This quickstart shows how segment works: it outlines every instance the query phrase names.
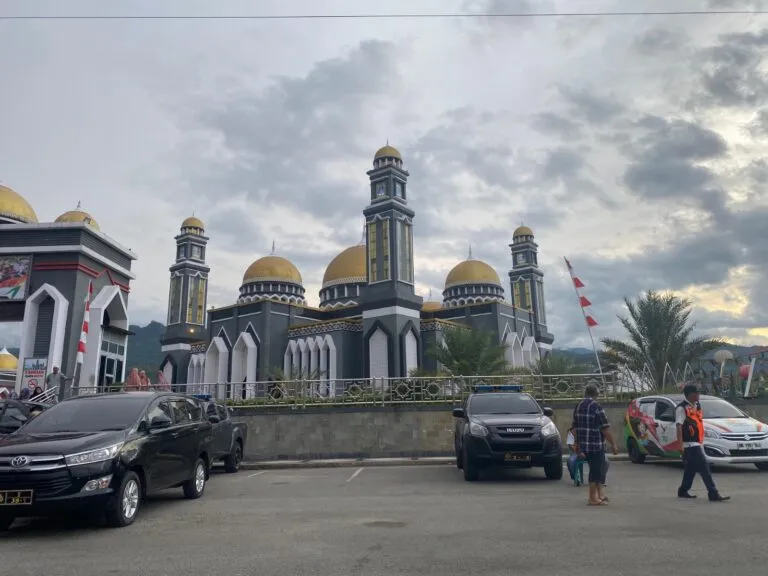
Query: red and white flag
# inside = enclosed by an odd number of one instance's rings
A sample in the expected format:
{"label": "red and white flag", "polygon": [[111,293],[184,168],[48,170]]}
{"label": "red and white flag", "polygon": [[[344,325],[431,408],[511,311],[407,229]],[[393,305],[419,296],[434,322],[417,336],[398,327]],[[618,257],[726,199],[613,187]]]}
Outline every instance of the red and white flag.
{"label": "red and white flag", "polygon": [[579,290],[585,287],[585,284],[574,273],[573,267],[568,259],[564,257],[565,262],[572,280],[578,299],[584,315],[586,324],[590,329],[598,325],[598,322],[588,313],[587,308],[591,307],[592,303],[589,299],[581,294]]}
{"label": "red and white flag", "polygon": [[85,308],[80,339],[78,345],[76,360],[76,364],[82,364],[86,350],[87,337],[89,330],[90,304],[93,291],[93,286],[91,281],[89,281],[88,290],[85,299]]}

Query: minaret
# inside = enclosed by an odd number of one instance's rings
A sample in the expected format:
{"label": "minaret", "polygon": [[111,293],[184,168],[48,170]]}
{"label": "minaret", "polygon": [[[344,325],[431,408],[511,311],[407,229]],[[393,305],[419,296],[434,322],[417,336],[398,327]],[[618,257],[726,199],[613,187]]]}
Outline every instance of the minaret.
{"label": "minaret", "polygon": [[512,302],[517,312],[530,314],[531,324],[534,328],[534,335],[538,345],[545,344],[544,348],[552,343],[554,337],[549,333],[547,327],[543,281],[544,274],[538,267],[538,246],[534,240],[533,230],[522,224],[513,232],[513,240],[510,246],[512,257],[512,268],[509,272]]}
{"label": "minaret", "polygon": [[[180,232],[176,237],[176,260],[170,267],[170,285],[166,331],[160,341],[164,352],[179,352],[188,354],[191,348],[190,344],[205,339],[206,313],[209,267],[205,261],[208,238],[204,234],[204,223],[194,215],[182,221]],[[186,373],[186,363],[182,362],[178,367]],[[176,378],[177,382],[187,380]]]}
{"label": "minaret", "polygon": [[366,376],[375,378],[407,376],[409,371],[418,366],[419,319],[423,299],[414,291],[413,224],[414,212],[408,206],[408,171],[404,168],[402,157],[397,149],[387,144],[375,153],[372,169],[367,172],[370,180],[370,203],[364,210],[366,225],[366,266],[368,282],[361,299],[366,358]]}

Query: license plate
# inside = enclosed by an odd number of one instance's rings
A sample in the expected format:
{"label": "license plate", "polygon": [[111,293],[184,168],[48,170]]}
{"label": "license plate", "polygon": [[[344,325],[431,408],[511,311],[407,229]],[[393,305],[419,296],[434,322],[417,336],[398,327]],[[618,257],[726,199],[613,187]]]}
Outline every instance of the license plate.
{"label": "license plate", "polygon": [[16,491],[0,491],[0,506],[7,506],[30,505],[33,503],[33,490],[18,490]]}
{"label": "license plate", "polygon": [[504,457],[505,462],[526,462],[530,461],[530,455],[520,454],[511,453],[507,452]]}
{"label": "license plate", "polygon": [[758,442],[744,442],[742,443],[737,443],[737,445],[738,449],[743,450],[754,450],[761,449],[761,444]]}

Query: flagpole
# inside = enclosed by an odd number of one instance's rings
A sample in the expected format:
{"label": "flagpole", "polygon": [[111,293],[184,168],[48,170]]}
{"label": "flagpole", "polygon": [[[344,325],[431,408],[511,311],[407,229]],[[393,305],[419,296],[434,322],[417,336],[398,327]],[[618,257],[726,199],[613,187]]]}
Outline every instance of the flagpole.
{"label": "flagpole", "polygon": [[578,306],[582,313],[586,327],[588,332],[597,364],[599,374],[604,385],[605,385],[605,381],[599,357],[591,327],[587,318],[587,315],[581,303],[581,296],[576,285],[573,271],[566,257],[563,257],[570,276],[575,293]]}

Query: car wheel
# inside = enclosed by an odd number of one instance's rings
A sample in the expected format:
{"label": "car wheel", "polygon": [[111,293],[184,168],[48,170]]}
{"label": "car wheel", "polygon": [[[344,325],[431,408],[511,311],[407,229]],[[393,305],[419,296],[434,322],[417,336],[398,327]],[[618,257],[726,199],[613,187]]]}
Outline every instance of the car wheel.
{"label": "car wheel", "polygon": [[754,464],[758,470],[764,471],[768,471],[768,462],[758,462]]}
{"label": "car wheel", "polygon": [[198,458],[194,467],[192,477],[182,485],[185,497],[189,499],[199,499],[203,494],[205,489],[207,473],[206,465],[203,459]]}
{"label": "car wheel", "polygon": [[459,470],[463,469],[463,465],[462,454],[458,447],[455,447],[455,454],[456,466]]}
{"label": "car wheel", "polygon": [[107,524],[112,527],[124,527],[133,523],[138,512],[141,500],[141,484],[138,475],[133,472],[128,472],[123,478],[118,489],[107,505],[106,514]]}
{"label": "car wheel", "polygon": [[464,477],[465,481],[473,482],[478,480],[479,476],[479,467],[475,460],[469,455],[467,450],[465,447],[462,452],[462,457],[463,469]]}
{"label": "car wheel", "polygon": [[636,441],[632,438],[630,438],[627,443],[627,448],[630,460],[636,464],[644,464],[646,456],[641,452],[639,447]]}
{"label": "car wheel", "polygon": [[561,480],[563,476],[563,465],[561,460],[556,461],[558,462],[553,462],[545,464],[544,469],[547,480]]}
{"label": "car wheel", "polygon": [[243,450],[242,445],[238,440],[233,447],[231,452],[224,461],[225,469],[226,473],[238,473],[242,459],[242,454]]}

